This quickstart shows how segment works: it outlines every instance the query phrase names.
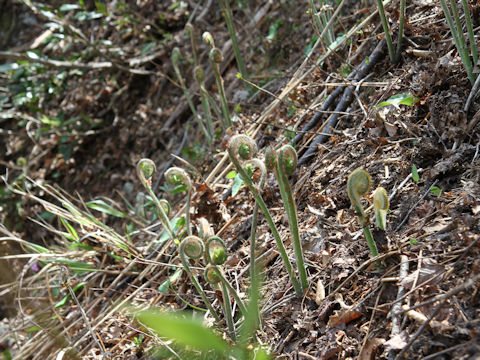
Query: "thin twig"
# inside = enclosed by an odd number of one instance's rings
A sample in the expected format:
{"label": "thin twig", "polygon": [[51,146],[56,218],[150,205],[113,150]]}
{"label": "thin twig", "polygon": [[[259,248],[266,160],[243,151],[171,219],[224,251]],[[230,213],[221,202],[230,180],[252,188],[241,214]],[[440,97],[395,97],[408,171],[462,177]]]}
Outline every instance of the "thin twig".
{"label": "thin twig", "polygon": [[407,344],[395,358],[395,360],[400,360],[405,353],[411,346],[415,341],[421,334],[423,331],[430,323],[436,315],[440,310],[444,303],[445,299],[438,304],[432,313],[429,317],[411,337]]}

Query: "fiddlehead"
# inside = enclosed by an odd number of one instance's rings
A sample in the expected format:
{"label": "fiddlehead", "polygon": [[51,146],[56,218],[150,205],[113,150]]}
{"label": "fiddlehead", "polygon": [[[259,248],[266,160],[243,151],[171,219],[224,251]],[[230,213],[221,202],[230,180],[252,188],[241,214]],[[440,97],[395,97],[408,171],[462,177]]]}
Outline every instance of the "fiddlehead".
{"label": "fiddlehead", "polygon": [[365,170],[358,168],[349,175],[347,182],[347,193],[352,205],[356,212],[360,222],[363,228],[364,234],[372,256],[374,257],[378,255],[378,251],[369,227],[369,223],[364,211],[361,201],[361,196],[365,195],[370,191],[372,184],[371,176]]}
{"label": "fiddlehead", "polygon": [[386,224],[386,215],[389,208],[389,201],[388,196],[386,190],[382,187],[378,187],[375,191],[373,195],[373,203],[375,215],[376,222],[376,226],[381,230],[385,230]]}
{"label": "fiddlehead", "polygon": [[232,340],[236,341],[236,336],[235,323],[234,323],[232,306],[229,295],[228,290],[223,281],[220,275],[220,271],[215,265],[209,264],[205,269],[204,274],[205,280],[212,285],[222,293],[223,301],[223,308],[227,324]]}
{"label": "fiddlehead", "polygon": [[192,235],[191,223],[190,218],[190,208],[192,189],[192,183],[190,178],[187,172],[181,168],[175,167],[170,167],[165,173],[165,178],[168,185],[172,186],[185,185],[187,194],[185,209],[185,216],[187,231],[187,235]]}
{"label": "fiddlehead", "polygon": [[204,32],[202,35],[202,39],[204,42],[205,43],[211,47],[209,48],[214,48],[215,46],[214,40],[212,34],[208,32]]}
{"label": "fiddlehead", "polygon": [[242,314],[242,315],[246,316],[247,312],[246,307],[242,300],[240,298],[236,290],[232,286],[221,270],[218,266],[213,264],[209,264],[205,269],[204,274],[205,280],[212,284],[218,284],[220,281],[228,290],[230,292],[237,303]]}
{"label": "fiddlehead", "polygon": [[232,126],[232,124],[229,111],[224,88],[223,81],[222,77],[221,77],[219,64],[223,61],[223,55],[220,49],[213,47],[210,51],[209,56],[210,62],[213,69],[218,89],[220,98],[221,105],[223,116],[223,120],[224,130]]}
{"label": "fiddlehead", "polygon": [[150,159],[145,158],[140,160],[137,164],[137,175],[143,185],[149,194],[157,209],[158,210],[159,218],[172,240],[175,240],[175,235],[172,228],[167,214],[165,210],[165,203],[160,201],[155,194],[152,188],[151,189],[152,178],[156,170],[154,162]]}
{"label": "fiddlehead", "polygon": [[253,157],[256,153],[257,148],[255,142],[249,137],[245,135],[236,135],[231,138],[228,147],[229,158],[232,162],[245,183],[254,196],[257,203],[264,215],[276,242],[279,251],[294,288],[298,296],[302,296],[303,292],[301,287],[293,272],[292,266],[287,254],[279,233],[264,201],[259,192],[246,172],[243,167],[242,164]]}
{"label": "fiddlehead", "polygon": [[273,168],[279,184],[280,191],[287,214],[290,230],[292,237],[300,280],[304,290],[308,288],[308,280],[305,265],[303,251],[300,239],[298,227],[298,219],[295,200],[289,183],[288,176],[292,175],[296,169],[298,158],[295,149],[289,145],[283,145],[276,154],[271,148],[267,153],[266,161],[268,167]]}
{"label": "fiddlehead", "polygon": [[217,321],[221,321],[219,317],[213,308],[204,291],[197,279],[191,270],[190,266],[189,259],[197,259],[203,255],[204,251],[204,245],[202,240],[196,236],[187,236],[180,244],[179,251],[181,260],[185,270],[187,273],[198,292],[201,296],[205,304],[212,314]]}
{"label": "fiddlehead", "polygon": [[212,236],[207,240],[206,247],[206,252],[209,263],[215,265],[223,265],[227,259],[227,250],[224,241],[220,237],[216,236]]}

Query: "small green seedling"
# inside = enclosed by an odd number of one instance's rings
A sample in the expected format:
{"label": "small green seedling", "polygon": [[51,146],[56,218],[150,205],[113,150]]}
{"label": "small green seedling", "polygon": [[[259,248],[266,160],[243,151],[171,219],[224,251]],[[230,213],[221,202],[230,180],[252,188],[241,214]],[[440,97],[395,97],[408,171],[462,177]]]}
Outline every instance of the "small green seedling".
{"label": "small green seedling", "polygon": [[[363,229],[364,234],[371,253],[371,256],[374,257],[378,255],[378,250],[369,226],[370,223],[366,215],[361,201],[361,197],[366,195],[370,190],[372,186],[372,179],[368,172],[363,169],[359,168],[352,172],[348,178],[347,185],[347,193],[353,207],[357,214],[360,223]],[[381,230],[385,230],[386,224],[386,216],[389,206],[389,202],[386,190],[380,187],[375,190],[373,198],[376,222],[376,226]]]}

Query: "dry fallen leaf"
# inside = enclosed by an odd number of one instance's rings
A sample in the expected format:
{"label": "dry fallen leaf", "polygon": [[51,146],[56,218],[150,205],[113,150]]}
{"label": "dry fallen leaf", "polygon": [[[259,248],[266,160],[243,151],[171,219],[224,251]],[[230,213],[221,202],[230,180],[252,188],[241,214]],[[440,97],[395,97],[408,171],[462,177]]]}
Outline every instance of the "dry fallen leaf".
{"label": "dry fallen leaf", "polygon": [[427,284],[431,285],[439,283],[443,278],[443,274],[445,270],[444,266],[436,264],[430,259],[425,259],[422,268],[413,272],[407,276],[401,281],[401,285],[406,288],[410,289],[415,281],[416,285]]}
{"label": "dry fallen leaf", "polygon": [[385,339],[379,338],[369,338],[366,342],[359,355],[358,360],[371,360],[375,358],[375,355],[378,348],[380,346],[385,342]]}
{"label": "dry fallen leaf", "polygon": [[402,332],[390,338],[390,340],[386,341],[384,344],[385,348],[387,351],[392,350],[401,350],[407,345],[408,339],[408,335],[406,331],[402,331]]}
{"label": "dry fallen leaf", "polygon": [[364,313],[349,309],[347,310],[341,310],[337,311],[332,315],[331,315],[327,324],[330,327],[334,327],[339,325],[343,323],[346,324],[357,319],[363,315],[363,314]]}

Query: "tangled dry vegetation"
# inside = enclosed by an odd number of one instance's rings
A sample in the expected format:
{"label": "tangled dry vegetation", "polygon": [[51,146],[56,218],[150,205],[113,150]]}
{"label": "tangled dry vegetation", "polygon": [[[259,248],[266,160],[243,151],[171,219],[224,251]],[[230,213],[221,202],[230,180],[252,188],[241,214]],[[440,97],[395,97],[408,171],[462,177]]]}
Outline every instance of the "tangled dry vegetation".
{"label": "tangled dry vegetation", "polygon": [[[309,1],[232,1],[234,22],[248,77],[237,73],[234,49],[218,3],[210,1],[83,2],[68,5],[5,1],[0,7],[14,20],[2,23],[1,59],[0,116],[0,167],[5,183],[0,190],[2,259],[0,347],[4,359],[87,359],[222,358],[218,353],[184,348],[171,339],[159,335],[129,315],[124,306],[192,311],[203,318],[206,299],[212,308],[203,320],[230,345],[242,316],[241,303],[248,303],[251,226],[256,222],[256,257],[262,280],[258,307],[262,320],[245,353],[252,357],[260,347],[278,359],[479,359],[480,347],[480,183],[479,130],[480,106],[475,98],[464,108],[472,89],[439,3],[428,0],[416,0],[407,5],[404,40],[400,63],[391,64],[374,1],[342,1],[343,8],[332,27],[334,52],[318,40],[320,21],[311,15]],[[258,204],[233,170],[227,148],[234,134],[247,134],[255,140],[261,160],[269,146],[276,150],[290,142],[301,158],[294,174],[290,177],[308,281],[298,297],[265,215],[252,220]],[[380,255],[372,258],[347,192],[347,177],[358,167],[368,171],[374,184],[385,189],[389,199],[386,229],[371,231]],[[196,261],[187,272],[178,251],[182,233],[204,237],[215,234],[224,240],[228,256],[222,268],[231,290],[203,281],[203,260]],[[266,177],[262,195],[297,277],[298,251],[282,199],[284,188],[271,173]],[[219,117],[212,106],[214,134],[210,145],[185,96],[191,96],[194,110],[205,116],[204,92],[191,75],[197,58],[184,26],[192,24],[198,61],[205,69],[205,90],[213,95]],[[200,39],[207,30],[224,54],[219,66],[233,126],[222,130],[223,103],[217,97],[219,85],[207,59],[211,47]],[[173,165],[184,168],[192,180],[188,217],[184,217],[185,187],[164,185],[164,173]],[[149,197],[139,195],[144,189],[135,169],[141,158],[150,158],[158,169],[146,183],[153,190]],[[173,237],[163,226],[155,195],[170,201]],[[366,213],[363,225],[373,224],[372,193],[368,191],[363,202]],[[389,21],[396,25],[400,14],[397,0],[385,6]],[[473,27],[478,35],[480,6],[470,0]],[[179,47],[181,80],[170,60],[173,47]],[[239,295],[223,305],[234,314],[220,311],[226,295],[235,292]],[[196,276],[206,295],[202,299],[191,275]],[[375,107],[385,100],[390,105]]]}

